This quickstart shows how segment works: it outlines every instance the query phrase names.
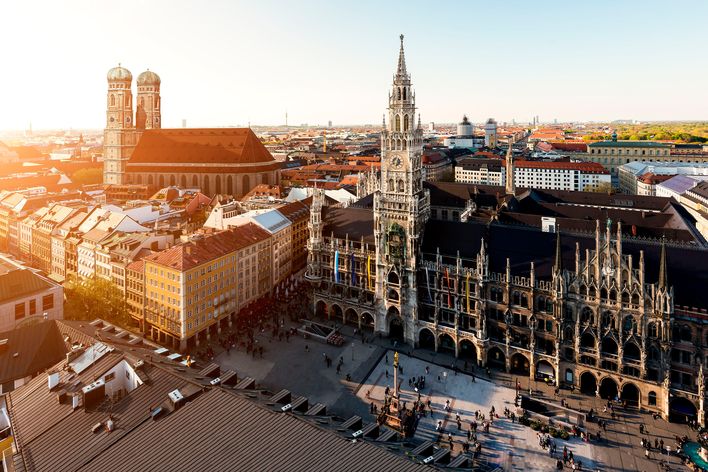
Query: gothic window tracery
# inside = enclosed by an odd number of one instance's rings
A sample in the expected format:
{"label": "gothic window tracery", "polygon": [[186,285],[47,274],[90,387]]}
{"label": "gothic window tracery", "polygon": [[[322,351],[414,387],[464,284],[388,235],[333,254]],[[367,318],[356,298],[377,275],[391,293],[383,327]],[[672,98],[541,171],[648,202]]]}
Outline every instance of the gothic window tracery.
{"label": "gothic window tracery", "polygon": [[110,104],[111,106],[115,106],[116,104],[115,95],[111,94],[110,97]]}
{"label": "gothic window tracery", "polygon": [[401,120],[400,115],[396,115],[395,120],[395,131],[400,132],[401,124]]}
{"label": "gothic window tracery", "polygon": [[403,131],[408,131],[409,127],[409,117],[406,113],[404,116],[403,125]]}

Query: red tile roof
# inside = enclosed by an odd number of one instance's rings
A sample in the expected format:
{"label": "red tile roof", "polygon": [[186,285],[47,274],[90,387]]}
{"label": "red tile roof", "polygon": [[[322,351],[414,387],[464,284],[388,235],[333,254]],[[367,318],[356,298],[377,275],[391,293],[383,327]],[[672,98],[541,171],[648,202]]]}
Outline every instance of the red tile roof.
{"label": "red tile roof", "polygon": [[[589,162],[547,161],[538,161],[514,160],[514,167],[519,168],[556,169],[573,170],[578,170],[587,173],[595,173],[607,174],[611,173],[599,163]],[[502,165],[506,165],[506,160],[502,158]]]}
{"label": "red tile roof", "polygon": [[236,164],[268,164],[274,162],[273,157],[250,128],[206,128],[202,129],[158,129],[146,130],[142,135],[128,164],[129,168],[132,163],[176,163],[185,164],[189,163]]}
{"label": "red tile roof", "polygon": [[[293,223],[309,219],[309,205],[303,201],[295,201],[282,206],[276,209]],[[313,200],[310,196],[307,200],[309,204]]]}
{"label": "red tile roof", "polygon": [[253,223],[249,223],[239,227],[210,234],[206,234],[201,238],[179,244],[160,252],[147,256],[144,261],[150,262],[170,268],[185,271],[201,265],[230,253],[268,239],[271,235],[266,231]]}
{"label": "red tile roof", "polygon": [[549,142],[554,149],[562,151],[577,152],[587,152],[587,143],[583,142],[554,142]]}
{"label": "red tile roof", "polygon": [[260,184],[251,189],[247,194],[243,196],[241,200],[244,201],[248,200],[253,197],[258,196],[266,196],[273,197],[279,199],[283,198],[283,189],[281,186],[277,185]]}

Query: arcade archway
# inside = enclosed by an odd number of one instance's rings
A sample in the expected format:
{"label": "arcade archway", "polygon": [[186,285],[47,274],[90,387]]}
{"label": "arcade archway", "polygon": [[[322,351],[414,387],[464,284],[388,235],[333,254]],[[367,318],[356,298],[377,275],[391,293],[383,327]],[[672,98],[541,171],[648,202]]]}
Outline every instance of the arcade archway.
{"label": "arcade archway", "polygon": [[606,399],[614,400],[618,395],[618,388],[617,384],[613,379],[609,377],[605,377],[600,383],[599,394],[602,399]]}
{"label": "arcade archway", "polygon": [[628,406],[637,408],[639,407],[640,395],[639,389],[633,383],[627,383],[622,386],[622,392],[621,399],[626,402]]}
{"label": "arcade archway", "polygon": [[373,331],[375,327],[375,324],[373,316],[370,313],[366,312],[361,315],[361,323],[362,329],[366,330]]}
{"label": "arcade archway", "polygon": [[493,347],[488,351],[487,356],[487,362],[488,366],[504,370],[506,369],[506,362],[505,355],[499,347]]}
{"label": "arcade archway", "polygon": [[580,377],[580,389],[581,393],[592,396],[595,396],[597,391],[597,380],[595,376],[590,372],[583,372]]}
{"label": "arcade archway", "polygon": [[530,364],[528,359],[523,355],[519,353],[515,353],[510,357],[511,365],[511,373],[518,375],[529,376],[530,374]]}
{"label": "arcade archway", "polygon": [[459,357],[464,360],[472,363],[472,365],[477,365],[477,350],[472,341],[466,339],[460,340],[459,351]]}
{"label": "arcade archway", "polygon": [[697,420],[697,410],[695,405],[689,400],[683,397],[675,397],[670,401],[669,416],[669,421],[671,422],[685,424],[692,420]]}
{"label": "arcade archway", "polygon": [[438,352],[445,352],[455,354],[455,343],[453,339],[450,335],[446,333],[442,333],[438,339]]}
{"label": "arcade archway", "polygon": [[425,349],[435,350],[435,338],[433,333],[429,329],[425,328],[420,331],[419,336],[419,347]]}

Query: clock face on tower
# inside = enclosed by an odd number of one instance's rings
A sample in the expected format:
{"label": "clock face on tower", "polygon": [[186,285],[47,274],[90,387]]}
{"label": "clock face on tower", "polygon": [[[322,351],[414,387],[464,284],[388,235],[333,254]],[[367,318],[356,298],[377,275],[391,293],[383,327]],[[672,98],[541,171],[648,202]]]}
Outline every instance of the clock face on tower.
{"label": "clock face on tower", "polygon": [[401,158],[398,156],[394,156],[391,162],[393,167],[397,169],[401,167]]}

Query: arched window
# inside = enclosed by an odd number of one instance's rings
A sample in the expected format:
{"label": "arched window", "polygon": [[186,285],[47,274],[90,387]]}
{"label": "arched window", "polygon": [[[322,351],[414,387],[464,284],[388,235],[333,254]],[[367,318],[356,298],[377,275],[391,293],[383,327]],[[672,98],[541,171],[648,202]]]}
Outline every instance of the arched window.
{"label": "arched window", "polygon": [[626,333],[630,333],[634,331],[636,327],[636,322],[632,316],[628,316],[624,318],[623,325],[623,332]]}
{"label": "arched window", "polygon": [[648,404],[651,406],[655,406],[657,402],[657,396],[656,392],[652,391],[651,390],[648,394]]}
{"label": "arched window", "polygon": [[397,99],[400,100],[401,100],[401,90],[400,86],[397,90]]}
{"label": "arched window", "polygon": [[594,318],[592,309],[588,307],[584,307],[581,313],[581,322],[583,323],[594,324]]}
{"label": "arched window", "polygon": [[242,185],[242,194],[246,195],[246,193],[250,192],[251,188],[250,178],[248,174],[243,176]]}
{"label": "arched window", "polygon": [[408,131],[409,127],[409,117],[406,113],[404,116],[403,129],[403,131]]}
{"label": "arched window", "polygon": [[610,311],[605,311],[602,315],[602,326],[603,328],[607,328],[614,329],[615,327],[615,319],[613,315]]}
{"label": "arched window", "polygon": [[403,90],[403,100],[407,100],[407,87],[404,87]]}
{"label": "arched window", "polygon": [[682,341],[691,342],[692,338],[692,333],[690,327],[686,325],[681,326],[680,335],[680,340]]}
{"label": "arched window", "polygon": [[404,184],[403,180],[398,179],[398,192],[404,192]]}
{"label": "arched window", "polygon": [[115,106],[116,104],[115,96],[112,93],[110,96],[110,104],[111,106]]}
{"label": "arched window", "polygon": [[400,131],[401,124],[400,115],[396,115],[395,120],[395,131]]}
{"label": "arched window", "polygon": [[654,361],[660,361],[661,358],[659,350],[656,347],[652,346],[649,349],[648,354],[649,360]]}
{"label": "arched window", "polygon": [[393,179],[389,179],[388,182],[388,191],[394,191],[394,183]]}
{"label": "arched window", "polygon": [[658,335],[658,333],[657,324],[652,322],[653,323],[649,323],[648,328],[648,336],[651,337],[657,337]]}

